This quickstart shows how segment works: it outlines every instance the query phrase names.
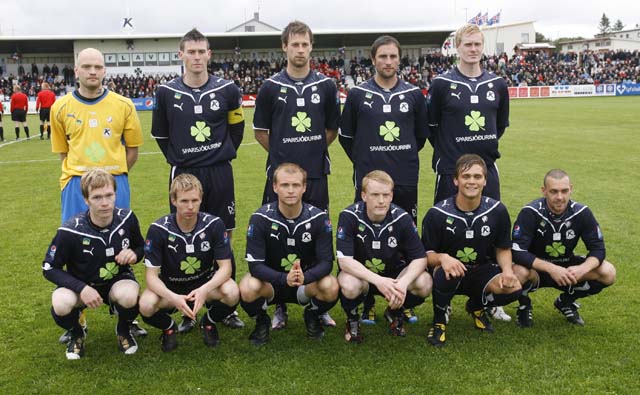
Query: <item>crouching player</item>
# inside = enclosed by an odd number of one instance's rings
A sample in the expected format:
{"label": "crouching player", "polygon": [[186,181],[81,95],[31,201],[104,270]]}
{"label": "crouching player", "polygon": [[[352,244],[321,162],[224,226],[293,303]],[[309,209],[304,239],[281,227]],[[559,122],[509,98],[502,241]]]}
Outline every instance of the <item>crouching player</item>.
{"label": "crouching player", "polygon": [[338,281],[340,285],[340,300],[347,317],[344,339],[359,344],[363,339],[360,327],[358,307],[369,293],[383,295],[389,304],[383,316],[390,322],[390,333],[395,336],[405,336],[404,317],[403,311],[422,304],[431,291],[432,281],[427,271],[427,258],[411,215],[392,202],[394,185],[392,178],[384,171],[374,170],[366,175],[362,181],[361,201],[350,206],[340,213],[337,234],[337,253],[340,270]]}
{"label": "crouching player", "polygon": [[140,298],[140,313],[146,323],[162,330],[161,338],[161,349],[166,352],[174,350],[177,346],[177,326],[170,314],[176,311],[191,319],[195,319],[201,307],[206,306],[207,312],[203,317],[200,324],[205,345],[215,348],[220,342],[217,328],[215,323],[221,321],[235,310],[239,300],[239,292],[237,284],[231,279],[231,249],[224,224],[218,217],[199,211],[203,191],[201,184],[195,176],[185,173],[173,178],[170,189],[170,201],[176,208],[176,212],[158,219],[150,226],[144,248],[145,252],[146,280],[147,287]]}
{"label": "crouching player", "polygon": [[251,216],[247,232],[246,258],[248,262],[249,271],[240,282],[241,304],[249,316],[256,319],[256,325],[249,338],[252,344],[261,345],[268,342],[271,322],[266,310],[267,304],[297,303],[305,306],[303,315],[308,338],[320,339],[325,335],[320,316],[332,308],[337,301],[339,285],[336,278],[330,274],[333,267],[332,229],[330,220],[324,211],[302,201],[302,196],[306,189],[306,171],[296,164],[283,163],[275,170],[273,178],[273,187],[278,198],[277,202],[265,204]]}
{"label": "crouching player", "polygon": [[[605,245],[600,228],[591,210],[586,206],[571,200],[572,185],[567,173],[562,170],[554,169],[545,174],[542,190],[543,197],[529,203],[520,212],[514,225],[513,234],[513,257],[516,264],[514,269],[523,286],[523,292],[517,312],[517,324],[524,328],[533,326],[532,302],[528,294],[542,287],[552,287],[563,291],[554,302],[555,308],[572,324],[581,326],[585,324],[578,312],[577,299],[594,295],[615,282],[616,276],[615,267],[605,259]],[[574,250],[581,238],[588,251],[587,257],[575,255]]]}
{"label": "crouching player", "polygon": [[434,321],[426,339],[434,346],[445,346],[446,310],[455,294],[463,294],[469,297],[466,306],[467,312],[471,314],[476,328],[486,332],[493,332],[493,328],[485,311],[486,307],[506,305],[518,299],[521,294],[521,285],[513,271],[512,265],[510,230],[511,226],[509,215],[505,206],[501,202],[481,195],[486,184],[487,170],[484,160],[480,156],[473,154],[466,154],[457,159],[454,180],[455,185],[458,189],[457,194],[440,202],[429,210],[424,218],[422,226],[422,238],[427,254],[429,267],[433,267],[433,299]]}
{"label": "crouching player", "polygon": [[142,259],[144,244],[137,218],[131,210],[115,207],[116,184],[112,175],[103,170],[89,170],[80,180],[82,194],[89,210],[71,218],[60,227],[50,246],[43,263],[43,275],[58,287],[52,294],[52,315],[55,322],[70,333],[66,353],[67,359],[79,359],[84,355],[85,331],[78,321],[81,310],[86,307],[97,308],[104,303],[109,303],[110,311],[118,316],[116,331],[120,351],[126,354],[134,354],[139,348],[129,326],[138,314],[139,285],[130,266]]}

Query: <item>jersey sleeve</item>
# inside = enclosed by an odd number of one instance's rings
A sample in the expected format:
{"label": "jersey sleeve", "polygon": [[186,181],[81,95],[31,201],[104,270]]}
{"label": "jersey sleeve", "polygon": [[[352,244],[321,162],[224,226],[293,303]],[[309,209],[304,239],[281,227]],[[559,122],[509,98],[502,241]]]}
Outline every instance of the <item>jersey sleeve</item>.
{"label": "jersey sleeve", "polygon": [[534,240],[536,227],[536,217],[533,211],[526,208],[523,208],[518,215],[513,227],[512,236],[512,256],[515,263],[528,268],[532,268],[533,262],[536,257],[529,249]]}
{"label": "jersey sleeve", "polygon": [[125,116],[125,123],[123,133],[124,141],[126,147],[140,147],[143,143],[143,139],[142,135],[141,124],[136,110],[134,105],[129,98],[127,101],[127,106]]}
{"label": "jersey sleeve", "polygon": [[62,117],[63,108],[62,101],[58,101],[53,105],[50,116],[51,134],[51,138],[52,152],[57,153],[67,153],[69,149],[68,142],[66,136],[64,125]]}
{"label": "jersey sleeve", "polygon": [[357,120],[358,116],[357,111],[357,106],[353,103],[357,94],[357,89],[352,89],[347,96],[343,109],[340,123],[339,136],[339,141],[345,152],[351,161],[353,162],[353,145],[357,127]]}
{"label": "jersey sleeve", "polygon": [[256,99],[255,109],[253,121],[253,129],[271,130],[272,126],[272,119],[274,99],[272,92],[273,83],[266,81],[259,90]]}
{"label": "jersey sleeve", "polygon": [[426,257],[426,253],[423,245],[418,235],[418,231],[416,226],[411,219],[409,215],[405,215],[403,218],[402,225],[401,240],[404,247],[404,253],[407,263],[409,263],[414,260]]}
{"label": "jersey sleeve", "polygon": [[264,223],[259,216],[254,214],[250,219],[247,231],[246,256],[249,271],[252,276],[260,280],[265,281],[277,286],[282,286],[286,285],[286,281],[287,273],[277,271],[269,267],[266,262],[266,239],[268,236],[267,230]]}
{"label": "jersey sleeve", "polygon": [[228,113],[227,120],[229,125],[235,125],[245,121],[244,114],[242,106],[243,102],[242,94],[239,88],[234,84],[229,85],[231,91],[230,98],[230,107],[231,109]]}
{"label": "jersey sleeve", "polygon": [[497,235],[495,243],[496,248],[510,249],[512,247],[511,234],[511,222],[506,206],[500,203],[497,214],[499,215],[497,223],[498,228],[497,231]]}
{"label": "jersey sleeve", "polygon": [[219,220],[214,224],[212,232],[213,240],[210,241],[213,243],[214,255],[214,260],[232,259],[232,252],[228,233],[225,228],[224,224],[222,220]]}
{"label": "jersey sleeve", "polygon": [[443,81],[439,79],[434,79],[430,88],[429,89],[427,97],[428,124],[431,129],[431,134],[435,134],[435,129],[439,125],[441,117],[442,102],[441,93],[443,86]]}
{"label": "jersey sleeve", "polygon": [[145,258],[145,266],[148,267],[160,268],[162,266],[164,254],[167,248],[166,243],[166,238],[164,234],[164,230],[152,224],[148,230],[144,248]]}
{"label": "jersey sleeve", "polygon": [[87,284],[63,269],[70,259],[74,240],[69,233],[58,230],[57,234],[53,239],[45,256],[42,268],[44,277],[51,282],[55,284],[59,287],[63,287],[71,290],[79,294]]}
{"label": "jersey sleeve", "polygon": [[144,256],[144,247],[145,243],[140,230],[139,222],[135,214],[132,211],[130,221],[131,221],[130,228],[131,237],[130,238],[130,249],[133,250],[136,255],[136,262],[139,262]]}
{"label": "jersey sleeve", "polygon": [[325,106],[325,128],[331,130],[338,130],[340,122],[340,105],[339,96],[336,84],[332,79],[329,83],[325,83],[327,92],[325,97],[327,98]]}
{"label": "jersey sleeve", "polygon": [[509,99],[508,88],[504,79],[501,79],[500,89],[499,94],[500,99],[498,111],[496,115],[496,127],[498,134],[498,139],[503,135],[505,130],[509,125],[509,119],[510,103]]}
{"label": "jersey sleeve", "polygon": [[169,139],[169,127],[166,106],[166,99],[165,97],[168,90],[165,86],[159,86],[156,91],[156,98],[153,110],[152,117],[151,136],[155,139]]}
{"label": "jersey sleeve", "polygon": [[426,141],[430,136],[430,130],[428,124],[428,117],[426,100],[419,89],[416,92],[415,121],[414,127],[416,140],[418,145],[418,150],[422,149]]}
{"label": "jersey sleeve", "polygon": [[438,212],[435,209],[431,208],[427,213],[424,218],[422,224],[422,243],[426,252],[441,252],[442,239],[442,233],[437,223]]}
{"label": "jersey sleeve", "polygon": [[599,225],[592,212],[589,208],[585,208],[584,212],[582,213],[583,227],[584,230],[581,237],[588,251],[588,257],[595,257],[601,263],[605,260],[606,254],[604,239]]}
{"label": "jersey sleeve", "polygon": [[42,104],[42,99],[41,101],[42,95],[42,91],[38,93],[36,99],[36,111],[37,111],[41,108]]}
{"label": "jersey sleeve", "polygon": [[354,257],[355,253],[354,242],[354,236],[356,227],[354,225],[357,221],[352,215],[345,211],[342,211],[339,216],[338,225],[336,236],[336,244],[337,256],[338,258],[347,257]]}
{"label": "jersey sleeve", "polygon": [[331,221],[326,214],[324,214],[316,219],[318,237],[317,238],[315,244],[316,264],[304,272],[304,284],[315,282],[330,274],[333,268],[333,262],[334,258],[333,249],[333,241]]}

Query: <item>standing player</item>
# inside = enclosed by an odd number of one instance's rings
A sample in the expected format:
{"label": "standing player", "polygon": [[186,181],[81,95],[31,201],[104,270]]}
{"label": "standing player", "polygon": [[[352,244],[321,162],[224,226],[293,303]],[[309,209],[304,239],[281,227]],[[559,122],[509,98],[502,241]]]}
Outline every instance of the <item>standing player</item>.
{"label": "standing player", "polygon": [[477,25],[466,24],[456,31],[455,42],[459,57],[459,64],[451,70],[435,78],[430,86],[428,98],[429,125],[431,129],[430,141],[434,148],[432,167],[436,174],[434,205],[439,202],[456,194],[456,186],[453,179],[457,159],[463,154],[472,153],[481,156],[487,165],[487,186],[484,190],[483,194],[499,201],[500,197],[499,175],[495,162],[500,156],[498,149],[498,142],[509,125],[509,102],[507,85],[503,78],[482,69],[481,63],[484,47],[484,36]]}
{"label": "standing player", "polygon": [[521,295],[521,286],[512,269],[510,230],[510,219],[506,208],[502,203],[491,198],[481,196],[486,182],[487,168],[482,158],[474,154],[465,154],[457,160],[454,182],[458,189],[457,194],[440,202],[429,210],[424,218],[422,228],[422,238],[427,254],[429,266],[433,268],[433,300],[434,320],[427,339],[433,346],[445,346],[446,310],[455,294],[463,294],[469,297],[466,304],[466,311],[472,315],[476,329],[488,332],[494,332],[484,308],[488,306],[503,306],[515,300]]}
{"label": "standing player", "polygon": [[390,333],[395,336],[405,336],[403,308],[412,308],[423,303],[426,297],[430,294],[432,283],[430,275],[426,272],[427,262],[425,251],[420,241],[415,224],[408,213],[392,203],[394,183],[390,176],[382,171],[372,171],[362,179],[362,201],[349,206],[340,215],[337,234],[337,256],[341,271],[338,275],[340,287],[340,300],[347,317],[345,340],[358,343],[362,341],[358,311],[358,307],[367,294],[382,294],[390,305],[384,313],[390,323]]}
{"label": "standing player", "polygon": [[131,324],[138,313],[138,298],[139,286],[130,266],[142,259],[144,244],[136,216],[128,209],[115,207],[116,183],[113,176],[103,170],[95,169],[82,175],[80,186],[89,210],[73,217],[59,228],[43,261],[43,275],[57,286],[52,295],[52,315],[55,322],[70,333],[66,353],[67,359],[79,359],[84,355],[85,331],[79,323],[80,312],[84,307],[95,308],[109,302],[110,310],[118,315],[116,332],[120,350],[127,355],[137,352],[137,343],[131,332]]}
{"label": "standing player", "polygon": [[60,154],[62,162],[62,174],[60,178],[63,222],[72,216],[87,209],[79,185],[81,176],[88,170],[94,168],[104,168],[115,177],[117,186],[116,207],[130,208],[130,190],[128,180],[128,173],[137,161],[139,147],[143,142],[140,123],[135,108],[131,100],[103,88],[102,83],[106,72],[102,52],[92,48],[88,48],[79,52],[75,69],[76,76],[80,87],[54,103],[51,109],[52,151]]}
{"label": "standing player", "polygon": [[[61,215],[63,223],[76,214],[88,210],[80,186],[80,178],[87,171],[93,168],[103,168],[114,176],[117,185],[115,206],[123,208],[130,208],[130,190],[128,180],[128,173],[138,159],[138,148],[143,142],[140,123],[135,108],[131,100],[103,88],[102,83],[106,72],[102,52],[92,48],[88,48],[79,52],[75,68],[75,73],[80,87],[53,104],[50,117],[52,133],[51,139],[52,151],[60,154],[62,165],[62,174],[60,178],[61,194]],[[136,325],[132,328],[137,335],[145,335],[146,331]],[[61,342],[68,341],[68,332],[59,337]]]}
{"label": "standing player", "polygon": [[29,139],[29,129],[26,118],[27,114],[28,104],[28,99],[27,95],[23,93],[21,88],[18,84],[13,87],[14,92],[11,96],[10,101],[10,110],[12,119],[15,123],[15,128],[16,140],[19,140],[19,136],[20,126],[24,127],[24,131],[27,139]]}
{"label": "standing player", "polygon": [[[235,157],[243,137],[244,127],[244,116],[242,106],[242,96],[238,87],[231,81],[222,79],[208,74],[207,65],[211,56],[208,39],[197,30],[193,29],[184,35],[180,42],[179,56],[184,65],[184,74],[158,87],[156,94],[156,107],[153,112],[152,127],[151,133],[171,167],[169,184],[178,174],[189,173],[197,177],[203,188],[201,211],[213,214],[223,221],[231,239],[231,233],[235,226],[235,202],[233,172],[231,162]],[[223,323],[234,328],[240,328],[244,325],[235,312]],[[179,328],[180,333],[191,330],[195,324],[195,320],[184,319]],[[232,256],[233,275],[235,279],[235,261]],[[171,211],[176,212],[176,207],[170,204]]]}
{"label": "standing player", "polygon": [[162,330],[161,341],[162,350],[166,352],[174,350],[177,346],[176,333],[176,326],[170,314],[177,310],[190,319],[194,321],[200,308],[206,305],[207,313],[202,317],[201,324],[205,346],[214,347],[219,344],[219,335],[215,323],[222,320],[233,312],[239,300],[238,286],[231,278],[232,266],[230,241],[223,222],[217,217],[199,210],[203,194],[202,185],[194,175],[183,173],[173,179],[170,190],[171,203],[176,209],[176,213],[165,216],[154,222],[149,229],[145,245],[145,259],[147,288],[140,297],[140,310],[142,318],[146,323]]}
{"label": "standing player", "polygon": [[262,345],[269,341],[271,322],[266,309],[267,304],[297,303],[304,306],[304,320],[308,337],[314,339],[321,339],[324,333],[321,315],[333,307],[337,301],[339,286],[335,277],[331,275],[333,264],[332,228],[327,213],[301,200],[306,188],[306,173],[299,165],[285,162],[276,168],[273,175],[273,188],[278,198],[278,202],[265,204],[251,216],[247,233],[247,250],[246,257],[250,270],[240,282],[241,304],[249,316],[256,319],[256,325],[250,336],[250,341],[256,345]]}
{"label": "standing player", "polygon": [[[360,199],[362,192],[362,178],[372,170],[382,170],[388,173],[394,181],[393,202],[407,212],[417,223],[417,212],[419,168],[418,152],[424,145],[429,135],[425,100],[419,88],[398,78],[398,69],[402,53],[400,44],[395,38],[388,36],[381,36],[374,41],[371,48],[371,56],[376,72],[374,77],[350,90],[343,109],[339,141],[353,163],[355,190],[355,202]],[[375,323],[375,316],[373,312],[373,299],[368,299],[363,313],[364,323]],[[409,322],[414,322],[418,319],[412,312],[407,311]]]}
{"label": "standing player", "polygon": [[[563,291],[554,302],[554,306],[560,311],[571,324],[583,326],[584,322],[578,312],[577,299],[595,295],[616,281],[616,269],[611,263],[605,260],[605,246],[601,230],[591,210],[586,206],[571,200],[572,185],[567,173],[562,170],[554,169],[545,174],[542,190],[543,197],[529,203],[520,212],[513,228],[513,257],[516,264],[514,270],[523,284],[523,292],[517,312],[517,324],[524,328],[533,326],[532,304],[528,294],[542,287],[552,287]],[[575,255],[574,250],[581,238],[588,251],[587,257]]]}
{"label": "standing player", "polygon": [[[286,162],[298,164],[307,172],[307,187],[302,199],[306,202],[328,212],[329,200],[327,176],[330,172],[330,164],[328,146],[336,139],[340,113],[338,91],[334,80],[310,69],[310,58],[313,42],[313,33],[307,25],[299,21],[292,21],[281,34],[282,48],[288,58],[286,68],[265,81],[257,95],[253,126],[256,139],[268,153],[266,168],[267,177],[263,195],[263,204],[274,202],[278,200],[273,188],[273,172],[281,164]],[[273,323],[274,329],[283,329],[287,321],[286,305],[277,305]],[[335,322],[327,315],[323,317],[325,324],[335,326]]]}
{"label": "standing player", "polygon": [[55,93],[50,90],[50,86],[47,82],[43,82],[41,86],[42,87],[41,91],[37,94],[36,105],[36,109],[39,113],[40,123],[40,139],[42,140],[44,137],[44,131],[46,128],[47,134],[47,139],[49,139],[51,134],[49,123],[50,113],[51,107],[54,103],[56,99]]}
{"label": "standing player", "polygon": [[[503,78],[482,69],[481,63],[484,47],[484,35],[477,25],[467,24],[458,29],[455,35],[455,42],[459,57],[459,65],[434,79],[429,90],[428,101],[429,125],[431,129],[430,141],[434,148],[432,166],[436,174],[434,205],[456,193],[456,187],[453,181],[456,160],[465,153],[472,153],[480,155],[487,165],[488,170],[486,187],[483,194],[500,201],[500,190],[499,173],[495,162],[500,156],[498,149],[498,141],[509,125],[509,102],[507,86]],[[500,307],[494,307],[490,312],[493,317],[501,320],[510,321],[511,317]]]}

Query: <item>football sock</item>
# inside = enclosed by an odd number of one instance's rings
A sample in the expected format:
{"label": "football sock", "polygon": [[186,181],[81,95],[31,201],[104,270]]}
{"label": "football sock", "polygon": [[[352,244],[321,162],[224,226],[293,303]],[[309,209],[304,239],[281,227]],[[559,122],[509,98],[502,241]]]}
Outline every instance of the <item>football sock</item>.
{"label": "football sock", "polygon": [[310,303],[311,303],[310,307],[306,307],[312,310],[316,310],[318,315],[321,315],[328,311],[337,303],[337,299],[329,302],[320,300],[315,297],[312,297]]}
{"label": "football sock", "polygon": [[135,306],[129,308],[125,308],[120,305],[116,303],[113,303],[113,311],[118,315],[118,320],[117,329],[118,333],[125,333],[129,330],[129,326],[132,321],[137,317],[138,313],[138,304],[134,305]]}
{"label": "football sock", "polygon": [[531,300],[529,296],[528,297],[529,293],[536,291],[533,288],[533,282],[529,281],[528,281],[523,284],[521,296],[518,298],[520,306],[521,305],[527,305],[527,306],[531,305]]}
{"label": "football sock", "polygon": [[564,292],[561,296],[561,301],[565,304],[569,304],[573,303],[577,299],[586,297],[597,294],[607,287],[606,285],[601,282],[594,280],[589,280],[587,281],[582,281],[571,287],[572,288],[568,291],[573,293]]}
{"label": "football sock", "polygon": [[49,140],[51,132],[50,125],[47,125],[47,137]]}
{"label": "football sock", "polygon": [[408,291],[407,291],[403,307],[406,309],[410,309],[422,304],[425,300],[425,298],[420,297]]}
{"label": "football sock", "polygon": [[26,126],[24,128],[25,133],[27,138],[29,138],[29,128],[30,127]]}
{"label": "football sock", "polygon": [[251,302],[247,302],[241,301],[240,304],[245,311],[249,317],[255,317],[261,314],[266,314],[266,299],[262,297],[258,297],[255,301]]}
{"label": "football sock", "polygon": [[205,303],[208,311],[203,317],[203,322],[208,323],[219,322],[228,316],[233,313],[237,305],[229,306],[222,302],[217,300]]}
{"label": "football sock", "polygon": [[143,315],[141,315],[143,321],[149,325],[162,330],[166,330],[171,328],[174,324],[173,320],[166,310],[160,310],[150,317],[146,317]]}
{"label": "football sock", "polygon": [[17,139],[19,138],[19,129],[20,131],[19,127],[15,127],[16,140]]}
{"label": "football sock", "polygon": [[80,314],[80,309],[76,308],[72,309],[68,315],[62,316],[57,315],[52,306],[51,310],[51,314],[56,324],[66,330],[80,330],[81,327],[78,321]]}
{"label": "football sock", "polygon": [[500,294],[488,293],[486,297],[489,306],[504,306],[509,304],[519,299],[522,294],[522,288],[516,291],[508,294]]}
{"label": "football sock", "polygon": [[40,125],[39,128],[40,132],[40,136],[42,140],[44,133],[44,125]]}
{"label": "football sock", "polygon": [[339,295],[341,305],[346,314],[347,318],[351,320],[356,320],[359,318],[357,309],[360,304],[365,300],[366,296],[363,294],[361,294],[354,299],[348,299],[340,290]]}
{"label": "football sock", "polygon": [[452,292],[443,292],[435,288],[434,288],[432,293],[433,299],[433,305],[434,317],[433,322],[435,323],[446,324],[446,314],[447,306],[449,306],[451,300],[455,294],[455,290]]}
{"label": "football sock", "polygon": [[0,127],[0,140],[4,140],[4,132],[3,127]]}

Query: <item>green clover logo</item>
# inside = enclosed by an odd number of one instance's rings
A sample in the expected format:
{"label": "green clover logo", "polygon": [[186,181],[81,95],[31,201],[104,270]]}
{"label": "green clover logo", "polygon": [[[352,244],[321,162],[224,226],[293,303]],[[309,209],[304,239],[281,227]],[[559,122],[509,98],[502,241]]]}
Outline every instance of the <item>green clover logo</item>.
{"label": "green clover logo", "polygon": [[180,269],[186,274],[193,274],[198,270],[199,270],[201,266],[201,262],[195,257],[187,257],[185,261],[181,261],[180,265]]}
{"label": "green clover logo", "polygon": [[379,273],[385,270],[385,265],[382,261],[382,260],[377,258],[373,258],[370,260],[366,260],[365,265],[368,269],[375,273]]}
{"label": "green clover logo", "polygon": [[298,258],[296,254],[290,254],[286,257],[281,259],[281,265],[287,273],[291,270],[293,264]]}
{"label": "green clover logo", "polygon": [[485,130],[484,125],[485,127],[485,117],[481,115],[481,111],[471,111],[469,115],[465,116],[465,125],[468,126],[470,131],[476,132],[480,130]]}
{"label": "green clover logo", "polygon": [[560,242],[553,242],[552,245],[549,245],[545,247],[545,252],[549,254],[550,256],[554,257],[558,257],[565,254],[565,246]]}
{"label": "green clover logo", "polygon": [[477,252],[475,252],[473,248],[469,247],[464,247],[464,249],[462,250],[458,250],[456,253],[456,258],[458,258],[461,262],[466,263],[474,262],[476,260],[477,256]]}
{"label": "green clover logo", "polygon": [[379,131],[379,135],[382,136],[385,141],[390,142],[395,141],[393,140],[399,141],[400,128],[392,121],[386,121],[384,125],[381,125]]}
{"label": "green clover logo", "polygon": [[108,262],[105,266],[104,268],[100,268],[99,273],[99,277],[104,280],[109,280],[113,278],[114,276],[118,274],[119,270],[119,269],[115,262]]}
{"label": "green clover logo", "polygon": [[311,119],[308,117],[306,112],[297,112],[296,116],[291,118],[291,126],[296,128],[296,132],[303,132],[311,130]]}
{"label": "green clover logo", "polygon": [[194,136],[197,142],[203,142],[210,139],[211,134],[210,129],[204,121],[197,121],[195,125],[190,128],[191,136]]}
{"label": "green clover logo", "polygon": [[98,162],[105,156],[106,152],[104,148],[98,143],[94,142],[86,148],[84,152],[87,157],[93,162]]}

